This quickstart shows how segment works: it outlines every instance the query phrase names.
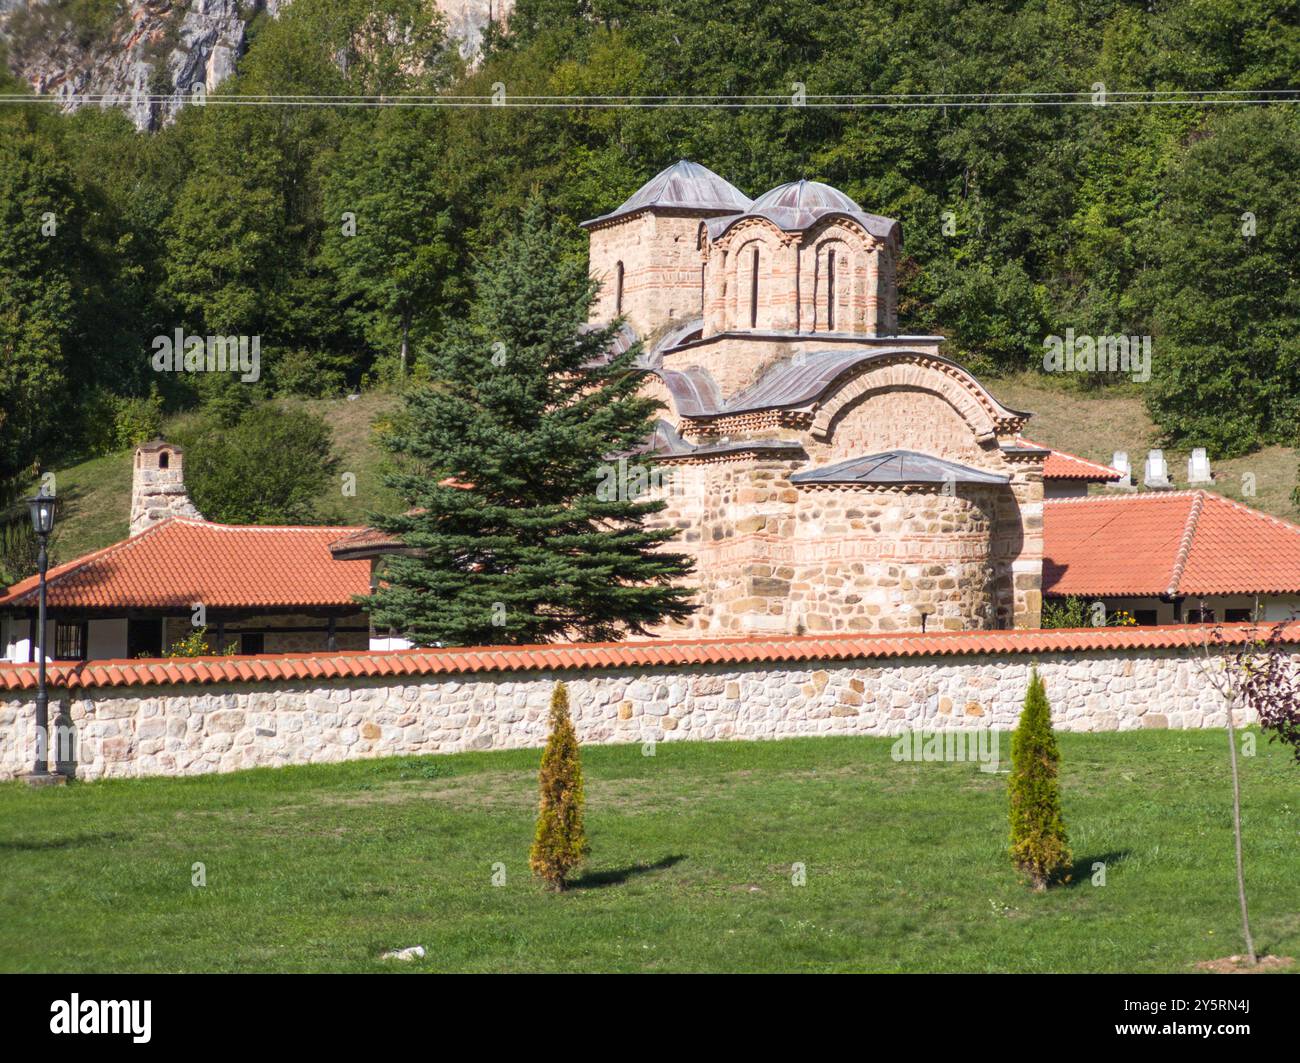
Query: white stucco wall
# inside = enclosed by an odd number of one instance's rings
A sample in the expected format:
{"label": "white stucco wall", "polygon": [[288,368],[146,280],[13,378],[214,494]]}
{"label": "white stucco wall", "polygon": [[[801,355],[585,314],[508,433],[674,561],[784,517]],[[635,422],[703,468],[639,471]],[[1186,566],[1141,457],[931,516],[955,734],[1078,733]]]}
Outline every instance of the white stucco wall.
{"label": "white stucco wall", "polygon": [[[1300,617],[1300,595],[1224,595],[1204,598],[1205,607],[1213,611],[1217,620],[1223,621],[1227,610],[1248,610],[1260,622],[1276,622]],[[1090,605],[1095,601],[1103,602],[1109,614],[1122,609],[1132,613],[1143,610],[1156,612],[1156,624],[1169,625],[1188,621],[1191,611],[1201,608],[1201,599],[1184,598],[1182,602],[1182,621],[1176,620],[1174,604],[1155,597],[1103,597],[1084,599]],[[1058,598],[1047,598],[1048,603],[1060,602]]]}

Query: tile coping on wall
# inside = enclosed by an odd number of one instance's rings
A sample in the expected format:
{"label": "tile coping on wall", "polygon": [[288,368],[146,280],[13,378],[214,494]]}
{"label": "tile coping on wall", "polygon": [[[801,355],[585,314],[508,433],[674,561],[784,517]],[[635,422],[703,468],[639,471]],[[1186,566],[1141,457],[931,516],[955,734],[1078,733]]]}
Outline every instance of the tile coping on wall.
{"label": "tile coping on wall", "polygon": [[[716,638],[594,643],[284,654],[256,657],[219,657],[113,660],[47,664],[48,684],[56,689],[419,675],[436,675],[698,665],[828,661],[986,655],[1178,649],[1194,648],[1215,641],[1214,629],[1195,624],[1150,627],[1011,630],[975,632]],[[0,691],[34,689],[38,683],[36,663],[0,664]],[[1277,624],[1222,624],[1217,638],[1233,647],[1267,637]],[[1300,643],[1300,621],[1283,625],[1282,639],[1289,644]]]}

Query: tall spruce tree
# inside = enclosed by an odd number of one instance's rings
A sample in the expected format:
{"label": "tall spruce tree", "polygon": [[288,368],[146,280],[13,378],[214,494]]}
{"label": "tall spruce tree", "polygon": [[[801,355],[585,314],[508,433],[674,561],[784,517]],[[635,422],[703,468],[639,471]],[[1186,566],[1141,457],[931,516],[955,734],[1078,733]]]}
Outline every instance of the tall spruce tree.
{"label": "tall spruce tree", "polygon": [[391,557],[370,607],[376,625],[393,628],[418,644],[522,644],[569,638],[611,640],[690,613],[689,590],[673,584],[692,569],[688,557],[660,549],[676,535],[674,529],[647,529],[644,522],[665,503],[639,496],[633,485],[650,482],[649,459],[630,453],[649,436],[657,402],[637,394],[641,375],[634,365],[640,345],[610,358],[616,327],[583,328],[597,291],[583,258],[572,253],[536,201],[528,206],[517,230],[477,268],[472,310],[430,354],[428,384],[411,389],[385,443],[397,460],[387,482],[410,506],[404,515],[372,518],[380,529],[398,535],[416,555]]}
{"label": "tall spruce tree", "polygon": [[1029,879],[1035,890],[1043,890],[1070,868],[1072,857],[1062,818],[1058,780],[1060,754],[1052,726],[1050,705],[1041,679],[1035,670],[1032,674],[1018,726],[1012,737],[1012,767],[1009,780],[1011,840],[1011,853],[1015,864]]}

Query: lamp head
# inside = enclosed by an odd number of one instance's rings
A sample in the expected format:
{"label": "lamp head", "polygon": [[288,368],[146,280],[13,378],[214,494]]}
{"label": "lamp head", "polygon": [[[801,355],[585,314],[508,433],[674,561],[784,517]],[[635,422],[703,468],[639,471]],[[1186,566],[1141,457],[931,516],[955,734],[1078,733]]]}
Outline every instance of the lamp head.
{"label": "lamp head", "polygon": [[33,529],[39,535],[44,536],[50,534],[54,526],[56,499],[50,495],[41,494],[28,500]]}

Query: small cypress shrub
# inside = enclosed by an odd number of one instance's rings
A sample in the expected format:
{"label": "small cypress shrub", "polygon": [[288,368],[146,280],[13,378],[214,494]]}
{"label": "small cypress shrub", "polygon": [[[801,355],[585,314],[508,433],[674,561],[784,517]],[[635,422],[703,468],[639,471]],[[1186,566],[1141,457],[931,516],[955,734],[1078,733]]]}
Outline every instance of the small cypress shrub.
{"label": "small cypress shrub", "polygon": [[1028,877],[1035,890],[1044,890],[1071,866],[1072,856],[1062,818],[1058,783],[1059,753],[1051,721],[1050,707],[1043,683],[1035,670],[1032,675],[1018,726],[1013,735],[1011,749],[1012,766],[1009,782],[1011,841],[1010,851],[1017,868]]}
{"label": "small cypress shrub", "polygon": [[567,690],[563,683],[557,683],[552,697],[550,711],[550,734],[543,755],[539,776],[540,802],[535,836],[530,855],[530,866],[533,873],[547,882],[554,891],[565,890],[567,877],[589,852],[583,824],[584,787],[578,740],[570,717]]}

